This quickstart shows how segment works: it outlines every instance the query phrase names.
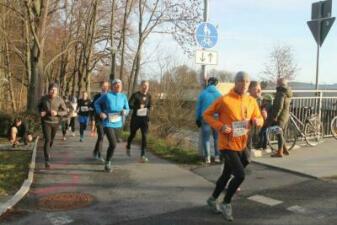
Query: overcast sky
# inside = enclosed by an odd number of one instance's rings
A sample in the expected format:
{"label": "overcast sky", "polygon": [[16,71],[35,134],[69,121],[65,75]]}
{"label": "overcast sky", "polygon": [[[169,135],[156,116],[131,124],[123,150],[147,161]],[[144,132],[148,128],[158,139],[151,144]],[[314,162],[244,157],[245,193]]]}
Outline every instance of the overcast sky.
{"label": "overcast sky", "polygon": [[[263,70],[264,64],[268,61],[268,57],[274,45],[281,44],[290,45],[293,49],[295,61],[300,69],[295,80],[315,83],[316,54],[316,44],[306,22],[311,19],[311,4],[317,1],[307,0],[209,0],[209,22],[218,26],[219,40],[217,45],[212,50],[218,51],[219,55],[219,65],[210,68],[222,69],[235,72],[240,70],[244,70],[250,73],[254,78],[258,78]],[[321,49],[319,82],[327,84],[333,83],[337,83],[337,22],[335,22],[328,35]],[[196,69],[201,67],[194,64],[194,58],[190,58],[186,57],[170,37],[156,36],[152,37],[147,43],[150,47],[146,54],[150,55],[171,56],[178,62],[187,64]],[[156,63],[152,63],[145,72],[152,73],[156,73],[157,69]],[[333,0],[332,16],[337,16],[337,0]]]}

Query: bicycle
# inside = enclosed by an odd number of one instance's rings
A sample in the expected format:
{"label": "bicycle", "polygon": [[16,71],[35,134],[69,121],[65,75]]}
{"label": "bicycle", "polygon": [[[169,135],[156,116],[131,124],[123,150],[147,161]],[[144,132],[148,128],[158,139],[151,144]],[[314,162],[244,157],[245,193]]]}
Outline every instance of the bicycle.
{"label": "bicycle", "polygon": [[332,120],[330,124],[331,132],[334,138],[337,139],[337,116],[335,116]]}
{"label": "bicycle", "polygon": [[[284,132],[284,138],[288,151],[292,149],[296,144],[299,135],[305,140],[307,144],[311,146],[315,146],[319,144],[323,138],[323,126],[317,114],[312,114],[312,107],[304,107],[304,110],[308,110],[309,114],[303,123],[294,113],[290,112],[290,116],[289,121]],[[279,133],[283,132],[281,128],[277,126],[273,126],[266,129],[267,134],[267,142],[270,147],[274,151],[278,149],[278,145],[277,136]],[[336,121],[337,124],[337,118]]]}

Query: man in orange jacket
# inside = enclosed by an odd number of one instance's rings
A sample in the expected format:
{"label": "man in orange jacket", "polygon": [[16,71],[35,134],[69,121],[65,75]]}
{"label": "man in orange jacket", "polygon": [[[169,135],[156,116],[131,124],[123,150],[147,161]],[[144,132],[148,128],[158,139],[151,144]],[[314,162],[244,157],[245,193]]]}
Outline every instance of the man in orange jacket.
{"label": "man in orange jacket", "polygon": [[[259,127],[263,126],[263,118],[261,115],[259,107],[255,99],[247,94],[247,92],[250,82],[248,74],[244,72],[238,72],[235,77],[235,86],[228,94],[218,99],[204,112],[203,117],[210,126],[218,131],[219,136],[218,143],[219,149],[224,160],[224,165],[222,174],[217,181],[215,189],[212,195],[207,201],[208,205],[214,210],[222,212],[226,219],[230,221],[233,221],[231,202],[232,197],[245,178],[244,168],[248,163],[248,159],[245,150],[248,138],[248,132],[251,126],[255,125]],[[229,182],[226,194],[223,203],[218,206],[217,203],[217,199],[226,186],[227,182]],[[216,112],[219,116],[217,120],[213,116]]]}

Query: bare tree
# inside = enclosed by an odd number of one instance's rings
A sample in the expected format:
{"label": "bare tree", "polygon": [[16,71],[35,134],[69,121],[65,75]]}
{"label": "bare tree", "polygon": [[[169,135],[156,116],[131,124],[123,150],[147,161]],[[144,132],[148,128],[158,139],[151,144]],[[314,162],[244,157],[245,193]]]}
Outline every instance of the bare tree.
{"label": "bare tree", "polygon": [[219,81],[224,82],[232,82],[233,80],[234,74],[231,72],[223,70],[219,70],[213,69],[208,72],[208,77],[215,77],[219,79]]}
{"label": "bare tree", "polygon": [[289,80],[294,80],[296,76],[296,74],[298,70],[299,69],[297,65],[294,61],[293,51],[291,47],[286,45],[280,46],[282,45],[279,45],[275,46],[270,54],[269,58],[269,62],[265,65],[265,68],[263,72],[264,76],[263,75],[262,79],[265,80],[275,83],[278,78],[286,78]]}

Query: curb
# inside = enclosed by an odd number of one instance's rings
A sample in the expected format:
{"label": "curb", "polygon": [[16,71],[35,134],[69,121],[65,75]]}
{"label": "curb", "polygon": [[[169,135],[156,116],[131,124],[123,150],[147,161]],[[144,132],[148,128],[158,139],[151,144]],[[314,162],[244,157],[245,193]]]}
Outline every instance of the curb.
{"label": "curb", "polygon": [[11,197],[8,201],[1,205],[0,206],[0,216],[1,216],[8,210],[12,208],[27,194],[30,189],[31,185],[33,181],[34,174],[36,163],[35,164],[36,158],[37,145],[39,137],[40,136],[38,136],[35,141],[32,155],[32,159],[29,168],[28,177],[23,183],[20,189],[16,192],[14,196]]}
{"label": "curb", "polygon": [[314,176],[304,173],[300,172],[285,168],[280,168],[282,167],[275,166],[261,162],[256,161],[253,159],[252,158],[252,163],[253,163],[264,166],[275,169],[286,172],[288,172],[301,176],[313,179],[315,179],[319,180],[321,178]]}

